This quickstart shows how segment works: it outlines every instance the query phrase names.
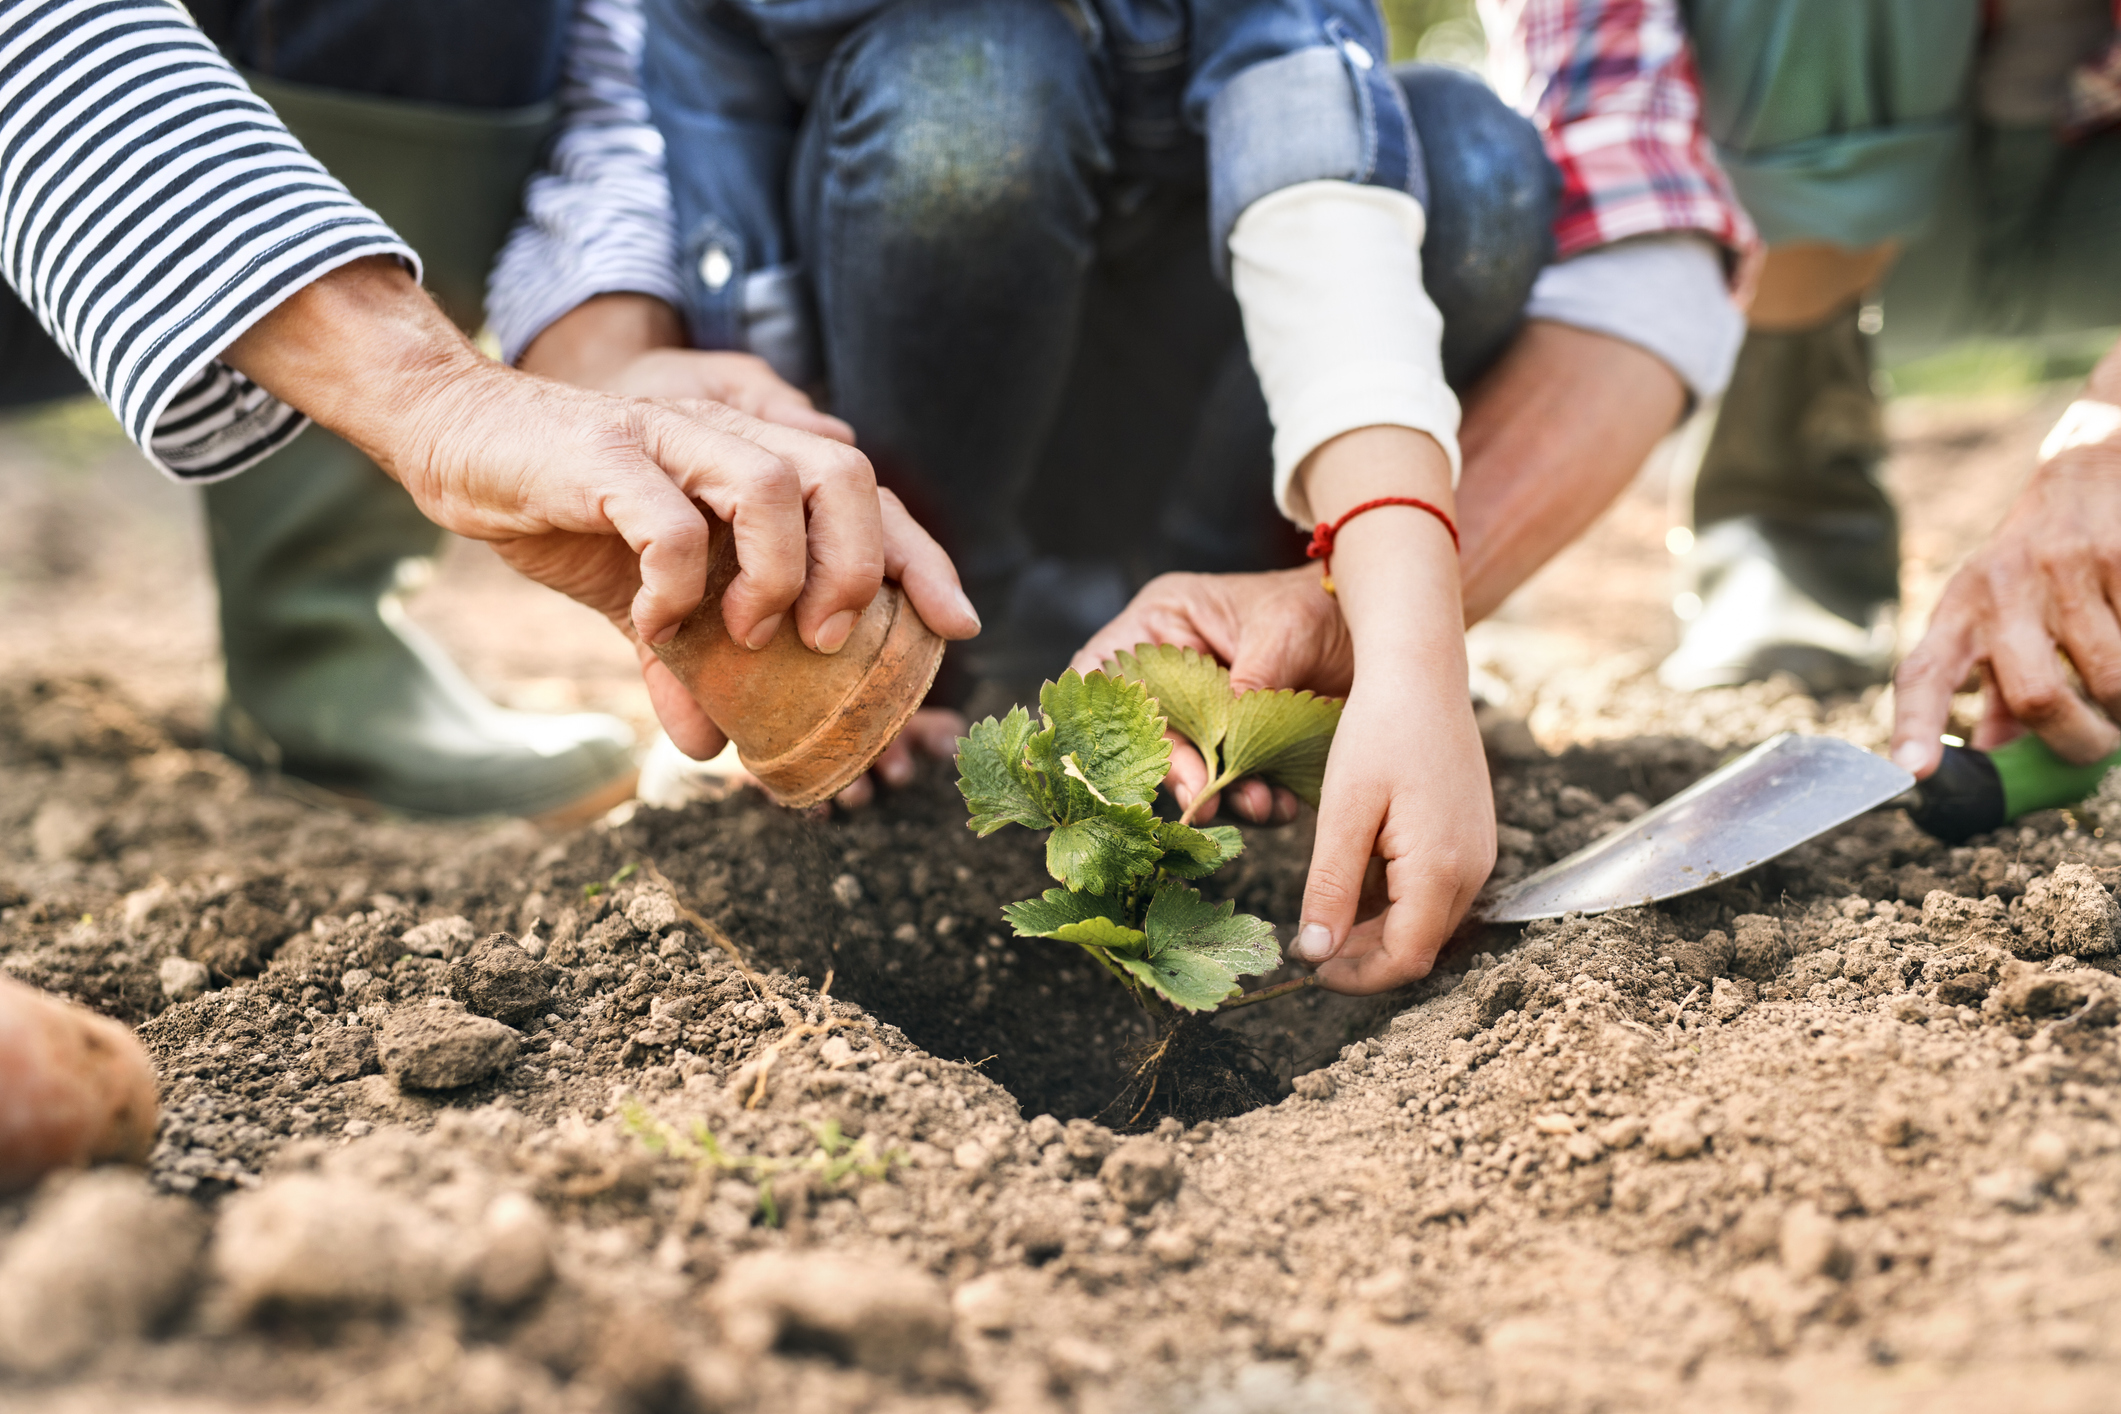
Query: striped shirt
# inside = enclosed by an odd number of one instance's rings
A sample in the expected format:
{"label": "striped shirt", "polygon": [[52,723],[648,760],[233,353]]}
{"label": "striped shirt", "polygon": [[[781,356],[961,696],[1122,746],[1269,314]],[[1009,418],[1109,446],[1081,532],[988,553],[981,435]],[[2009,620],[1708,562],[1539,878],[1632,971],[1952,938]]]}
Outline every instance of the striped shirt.
{"label": "striped shirt", "polygon": [[680,307],[675,224],[661,134],[652,123],[639,78],[644,26],[639,0],[580,0],[571,24],[568,55],[560,96],[563,126],[542,170],[525,189],[525,211],[496,263],[488,288],[488,321],[505,361],[512,364],[539,333],[574,307],[597,294],[624,292],[648,294]]}
{"label": "striped shirt", "polygon": [[216,358],[229,344],[296,290],[355,258],[391,254],[417,270],[415,253],[308,154],[171,0],[0,0],[0,272],[157,466],[180,480],[207,481],[233,475],[293,439],[307,418]]}

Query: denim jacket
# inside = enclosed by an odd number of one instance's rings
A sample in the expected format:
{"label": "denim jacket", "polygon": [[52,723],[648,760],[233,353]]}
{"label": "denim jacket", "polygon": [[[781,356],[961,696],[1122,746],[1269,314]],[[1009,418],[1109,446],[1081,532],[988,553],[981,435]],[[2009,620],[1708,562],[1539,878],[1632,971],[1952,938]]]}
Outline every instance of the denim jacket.
{"label": "denim jacket", "polygon": [[[1229,230],[1251,202],[1290,185],[1327,178],[1379,185],[1426,199],[1421,153],[1400,89],[1387,70],[1384,25],[1373,0],[1054,0],[1066,7],[1100,62],[1112,116],[1113,165],[1120,178],[1198,179],[1206,168],[1212,259],[1224,271]],[[680,277],[692,339],[700,347],[741,347],[746,278],[790,265],[795,257],[783,199],[802,108],[840,37],[893,0],[647,0],[642,78],[653,116],[669,141],[718,155],[674,192]]]}

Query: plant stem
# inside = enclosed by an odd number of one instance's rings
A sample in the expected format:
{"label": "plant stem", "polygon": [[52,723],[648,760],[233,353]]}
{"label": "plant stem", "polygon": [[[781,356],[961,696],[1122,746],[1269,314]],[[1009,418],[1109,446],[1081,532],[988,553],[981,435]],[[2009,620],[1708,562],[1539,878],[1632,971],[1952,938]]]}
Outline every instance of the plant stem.
{"label": "plant stem", "polygon": [[1215,797],[1219,792],[1232,783],[1235,778],[1226,774],[1215,778],[1200,792],[1181,814],[1179,823],[1190,827],[1194,820],[1197,810],[1207,801]]}
{"label": "plant stem", "polygon": [[1319,985],[1316,976],[1308,976],[1246,993],[1219,1006],[1218,1011],[1224,1011],[1264,1001]]}

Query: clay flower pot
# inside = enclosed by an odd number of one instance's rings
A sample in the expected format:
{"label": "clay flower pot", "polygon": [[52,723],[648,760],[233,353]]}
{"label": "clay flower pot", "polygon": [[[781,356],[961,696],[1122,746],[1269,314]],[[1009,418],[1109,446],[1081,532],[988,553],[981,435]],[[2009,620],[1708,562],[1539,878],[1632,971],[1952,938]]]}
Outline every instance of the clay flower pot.
{"label": "clay flower pot", "polygon": [[860,776],[919,707],[939,668],[946,642],[923,622],[898,584],[887,578],[838,653],[826,656],[808,648],[799,640],[792,613],[766,647],[754,651],[734,641],[724,626],[721,595],[739,571],[732,533],[716,524],[704,601],[657,653],[713,721],[735,743],[744,766],[783,805],[801,809],[829,799]]}

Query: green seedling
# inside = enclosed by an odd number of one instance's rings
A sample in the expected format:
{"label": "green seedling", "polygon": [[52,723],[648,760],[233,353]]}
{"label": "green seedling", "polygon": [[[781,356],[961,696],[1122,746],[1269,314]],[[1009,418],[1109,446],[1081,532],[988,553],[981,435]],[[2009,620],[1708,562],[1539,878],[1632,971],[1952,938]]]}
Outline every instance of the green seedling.
{"label": "green seedling", "polygon": [[887,1179],[893,1166],[904,1164],[904,1152],[894,1149],[878,1156],[868,1139],[848,1140],[836,1118],[809,1125],[817,1144],[808,1154],[787,1158],[731,1155],[704,1121],[694,1120],[687,1132],[650,1114],[637,1100],[628,1100],[622,1110],[623,1122],[649,1152],[689,1162],[701,1173],[726,1173],[754,1183],[759,1217],[769,1227],[780,1227],[782,1217],[772,1189],[774,1179],[785,1173],[807,1170],[817,1173],[824,1188],[837,1190],[850,1179],[880,1181]]}
{"label": "green seedling", "polygon": [[638,862],[632,862],[625,865],[608,880],[603,882],[594,882],[583,885],[582,890],[585,899],[592,899],[616,887],[635,875],[640,869]]}
{"label": "green seedling", "polygon": [[1191,650],[1145,645],[1116,659],[1112,672],[1067,673],[1041,690],[1039,727],[1022,707],[976,724],[959,744],[960,789],[970,810],[970,828],[983,837],[1011,823],[1048,832],[1045,864],[1060,887],[1002,910],[1017,935],[1079,945],[1155,1011],[1164,1005],[1195,1012],[1213,1009],[1240,993],[1237,978],[1270,971],[1280,959],[1273,928],[1264,920],[1206,900],[1190,885],[1238,857],[1244,846],[1238,829],[1162,819],[1151,808],[1172,753],[1167,727],[1186,737],[1207,760],[1213,790],[1247,774],[1262,775],[1315,804],[1340,703],[1302,692],[1231,692],[1227,670]]}

